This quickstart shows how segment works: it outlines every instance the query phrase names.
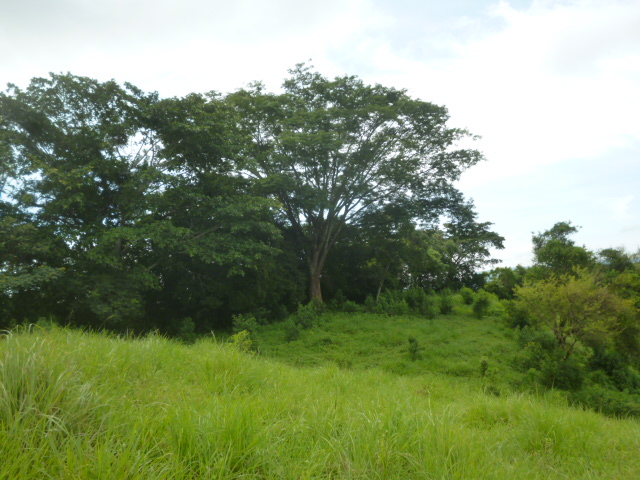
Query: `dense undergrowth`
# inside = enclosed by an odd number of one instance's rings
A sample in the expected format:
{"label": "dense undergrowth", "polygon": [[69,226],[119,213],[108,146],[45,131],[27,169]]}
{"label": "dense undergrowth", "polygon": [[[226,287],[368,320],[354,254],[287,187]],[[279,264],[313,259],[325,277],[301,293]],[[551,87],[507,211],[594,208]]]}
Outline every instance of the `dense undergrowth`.
{"label": "dense undergrowth", "polygon": [[[570,478],[637,478],[640,423],[635,420],[615,419],[568,406],[566,398],[557,392],[519,393],[509,388],[508,366],[499,359],[510,354],[509,331],[494,321],[456,316],[430,320],[402,317],[385,320],[395,327],[376,332],[380,318],[359,314],[332,314],[294,340],[279,347],[269,339],[284,334],[283,324],[261,329],[256,336],[261,355],[244,352],[242,337],[228,344],[209,337],[189,345],[156,336],[128,339],[56,328],[20,330],[3,337],[0,344],[0,478],[201,479],[423,478],[427,479]],[[340,357],[347,351],[354,352],[348,365]],[[410,336],[417,341],[419,349],[412,354]]]}

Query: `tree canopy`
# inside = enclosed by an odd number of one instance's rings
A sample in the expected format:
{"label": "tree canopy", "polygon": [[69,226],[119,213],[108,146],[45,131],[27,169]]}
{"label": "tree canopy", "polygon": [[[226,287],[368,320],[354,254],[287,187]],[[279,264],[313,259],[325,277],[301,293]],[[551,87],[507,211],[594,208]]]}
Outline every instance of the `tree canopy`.
{"label": "tree canopy", "polygon": [[377,85],[371,86],[350,75],[330,80],[301,64],[291,71],[291,77],[284,82],[282,95],[266,93],[261,85],[229,95],[226,99],[236,107],[243,131],[252,139],[244,153],[243,173],[257,182],[266,194],[271,195],[281,203],[284,220],[299,239],[309,270],[309,297],[322,301],[321,278],[328,254],[348,224],[360,224],[364,218],[391,206],[407,211],[416,223],[431,224],[458,203],[459,197],[452,184],[464,170],[481,160],[483,156],[476,150],[456,148],[457,141],[470,137],[468,131],[447,127],[448,115],[446,108],[411,98],[403,91]]}
{"label": "tree canopy", "polygon": [[447,108],[412,98],[405,91],[366,83],[349,75],[329,80],[305,65],[296,66],[278,94],[268,93],[260,83],[224,96],[214,92],[162,99],[157,93],[146,93],[132,85],[62,74],[33,79],[24,90],[12,84],[0,97],[0,302],[3,325],[52,316],[60,321],[102,328],[143,330],[157,328],[172,334],[188,325],[202,332],[228,323],[233,314],[249,311],[270,319],[308,299],[322,300],[322,284],[329,285],[330,296],[341,290],[357,301],[380,292],[383,287],[437,289],[475,284],[479,269],[492,263],[489,248],[501,248],[503,239],[477,218],[472,205],[453,185],[462,172],[482,159],[481,152],[456,146],[472,136],[465,130],[449,127]]}

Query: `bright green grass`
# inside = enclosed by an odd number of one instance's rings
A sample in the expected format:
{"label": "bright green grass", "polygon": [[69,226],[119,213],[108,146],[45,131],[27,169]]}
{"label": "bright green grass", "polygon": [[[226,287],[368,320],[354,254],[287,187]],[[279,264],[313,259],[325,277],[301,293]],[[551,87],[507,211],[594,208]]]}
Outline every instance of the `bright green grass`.
{"label": "bright green grass", "polygon": [[55,329],[12,334],[0,341],[0,479],[483,479],[638,478],[640,444],[640,422],[604,418],[598,414],[567,408],[561,398],[511,395],[496,398],[440,374],[400,376],[377,369],[350,371],[333,365],[304,369],[244,354],[211,339],[187,346],[154,336],[137,340],[125,340],[99,335]]}
{"label": "bright green grass", "polygon": [[[379,368],[392,373],[416,375],[427,373],[439,373],[457,377],[480,377],[480,360],[485,356],[489,363],[489,376],[500,383],[517,383],[521,378],[510,366],[510,360],[518,350],[513,330],[505,326],[502,321],[492,318],[478,319],[463,310],[461,314],[440,317],[430,320],[414,316],[387,317],[382,315],[362,314],[327,314],[321,317],[317,327],[310,330],[303,331],[300,338],[292,342],[285,342],[284,323],[263,327],[256,336],[261,355],[278,359],[295,366],[318,366],[333,363],[343,368],[362,369]],[[409,337],[417,338],[420,349],[418,359],[413,359],[409,352]]]}

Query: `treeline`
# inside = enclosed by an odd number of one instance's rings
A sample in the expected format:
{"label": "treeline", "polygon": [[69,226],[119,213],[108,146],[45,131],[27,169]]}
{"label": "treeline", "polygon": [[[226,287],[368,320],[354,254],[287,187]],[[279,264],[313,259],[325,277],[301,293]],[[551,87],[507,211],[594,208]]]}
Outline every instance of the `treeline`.
{"label": "treeline", "polygon": [[467,131],[449,127],[446,108],[411,98],[402,90],[367,84],[351,76],[328,79],[304,65],[298,65],[284,82],[282,93],[268,93],[260,83],[227,95],[212,93],[165,99],[130,86],[66,74],[34,79],[25,90],[13,85],[0,95],[0,329],[45,318],[64,324],[102,329],[178,333],[186,328],[202,333],[228,326],[233,315],[249,313],[265,321],[282,318],[308,300],[364,302],[369,295],[376,300],[386,290],[415,288],[427,291],[481,287],[484,277],[476,272],[497,261],[490,258],[489,248],[501,248],[504,239],[478,220],[472,205],[453,185],[463,171],[483,159],[479,151],[456,147],[460,140],[472,137]]}
{"label": "treeline", "polygon": [[571,237],[579,229],[568,222],[558,222],[550,230],[533,235],[534,265],[528,268],[520,266],[514,269],[498,268],[491,271],[483,291],[500,299],[499,303],[505,311],[505,318],[517,332],[517,339],[522,349],[520,353],[513,361],[513,367],[527,375],[529,382],[545,387],[566,390],[571,402],[609,414],[624,416],[640,416],[640,251],[631,254],[623,249],[610,248],[594,252],[575,244]]}

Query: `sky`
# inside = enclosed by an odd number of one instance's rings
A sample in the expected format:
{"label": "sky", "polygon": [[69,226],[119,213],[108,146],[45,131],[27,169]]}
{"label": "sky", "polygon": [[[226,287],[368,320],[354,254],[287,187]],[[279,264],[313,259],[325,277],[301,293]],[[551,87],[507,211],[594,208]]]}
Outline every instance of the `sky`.
{"label": "sky", "polygon": [[366,82],[406,89],[411,96],[448,107],[451,127],[465,128],[481,138],[469,145],[483,152],[487,160],[464,173],[457,187],[475,203],[479,221],[493,222],[493,230],[505,237],[505,249],[494,253],[507,266],[532,264],[531,236],[565,220],[582,227],[573,239],[591,250],[622,246],[633,253],[640,248],[640,0],[325,0],[317,3],[295,0],[0,0],[0,88],[11,82],[25,88],[31,78],[60,72],[133,84],[146,91],[157,91],[163,97],[182,96],[192,92],[230,92],[261,80],[271,92],[278,90],[289,69],[302,62],[310,63],[325,76],[356,75]]}

